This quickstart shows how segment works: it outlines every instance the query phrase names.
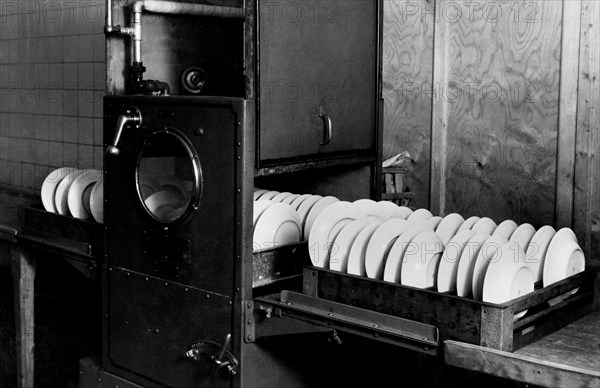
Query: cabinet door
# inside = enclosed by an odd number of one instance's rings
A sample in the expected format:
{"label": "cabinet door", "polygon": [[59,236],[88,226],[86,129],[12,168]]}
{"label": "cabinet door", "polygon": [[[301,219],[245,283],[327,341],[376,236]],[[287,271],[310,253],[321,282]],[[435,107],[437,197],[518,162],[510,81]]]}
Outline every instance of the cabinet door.
{"label": "cabinet door", "polygon": [[[378,88],[378,0],[280,1],[265,1],[259,1],[259,82],[260,86],[259,109],[259,149],[261,162],[275,162],[283,160],[308,158],[328,154],[369,150],[375,148],[375,111]],[[331,121],[332,136],[329,144],[323,145],[328,117]]]}

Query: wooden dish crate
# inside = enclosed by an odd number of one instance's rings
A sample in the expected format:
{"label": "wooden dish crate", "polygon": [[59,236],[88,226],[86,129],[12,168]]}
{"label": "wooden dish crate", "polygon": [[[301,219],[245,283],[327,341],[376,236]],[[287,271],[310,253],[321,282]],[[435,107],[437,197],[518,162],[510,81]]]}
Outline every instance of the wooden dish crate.
{"label": "wooden dish crate", "polygon": [[[309,266],[304,268],[303,279],[303,293],[314,298],[327,300],[434,326],[439,330],[439,346],[446,340],[455,340],[505,351],[514,351],[572,322],[596,309],[600,304],[600,277],[598,268],[588,268],[581,273],[545,288],[536,287],[534,292],[503,304],[493,304],[430,290],[420,289]],[[555,306],[548,306],[547,301],[563,294],[578,287],[578,292]],[[528,309],[527,315],[515,320],[515,314]]]}

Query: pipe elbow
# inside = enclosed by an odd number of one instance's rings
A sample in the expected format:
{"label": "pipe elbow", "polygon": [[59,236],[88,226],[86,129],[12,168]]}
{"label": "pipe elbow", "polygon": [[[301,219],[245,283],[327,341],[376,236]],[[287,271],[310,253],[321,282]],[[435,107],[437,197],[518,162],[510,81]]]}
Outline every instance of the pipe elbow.
{"label": "pipe elbow", "polygon": [[135,13],[141,13],[143,10],[145,6],[145,1],[143,0],[137,0],[133,2],[132,7],[132,11]]}

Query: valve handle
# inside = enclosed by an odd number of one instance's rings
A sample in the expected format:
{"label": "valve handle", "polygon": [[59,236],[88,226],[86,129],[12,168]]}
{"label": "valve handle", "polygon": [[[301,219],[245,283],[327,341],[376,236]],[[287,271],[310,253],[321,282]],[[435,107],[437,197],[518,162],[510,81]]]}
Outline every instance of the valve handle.
{"label": "valve handle", "polygon": [[138,129],[142,124],[142,115],[139,109],[135,107],[129,107],[124,115],[119,116],[117,123],[117,128],[114,139],[112,145],[107,147],[106,152],[110,155],[117,156],[120,152],[118,146],[123,130],[127,124],[135,124]]}

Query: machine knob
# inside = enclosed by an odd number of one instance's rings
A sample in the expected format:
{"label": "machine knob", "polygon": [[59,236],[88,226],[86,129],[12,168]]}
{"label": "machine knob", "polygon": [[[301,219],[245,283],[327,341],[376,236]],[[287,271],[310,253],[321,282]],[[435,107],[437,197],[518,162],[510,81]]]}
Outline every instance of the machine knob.
{"label": "machine knob", "polygon": [[120,152],[118,147],[118,143],[122,134],[124,127],[129,124],[135,124],[136,128],[139,128],[142,124],[142,117],[141,113],[139,109],[135,107],[131,107],[127,109],[126,114],[119,116],[117,123],[117,128],[114,139],[112,145],[107,147],[106,152],[110,155],[114,156],[118,156]]}

